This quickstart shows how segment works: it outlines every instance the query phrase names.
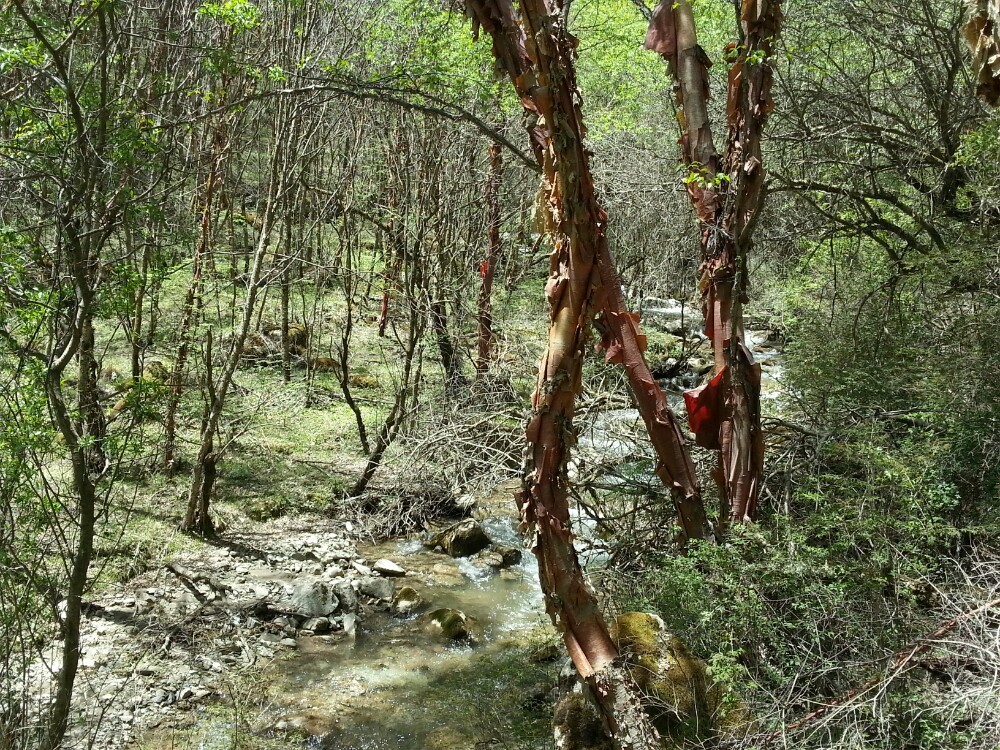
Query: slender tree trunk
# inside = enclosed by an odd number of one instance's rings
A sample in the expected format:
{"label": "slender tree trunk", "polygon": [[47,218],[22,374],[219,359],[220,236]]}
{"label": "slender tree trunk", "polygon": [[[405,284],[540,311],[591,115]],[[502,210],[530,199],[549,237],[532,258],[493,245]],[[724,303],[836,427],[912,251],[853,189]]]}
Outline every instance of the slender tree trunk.
{"label": "slender tree trunk", "polygon": [[[447,308],[445,302],[440,296],[430,302],[430,315],[431,327],[438,349],[445,377],[445,386],[446,392],[452,392],[456,386],[462,382],[461,363],[456,349],[454,340],[449,330]],[[439,294],[443,294],[443,290],[439,290]]]}
{"label": "slender tree trunk", "polygon": [[142,331],[144,322],[143,313],[149,279],[149,269],[152,241],[143,241],[143,246],[139,278],[139,283],[136,290],[133,305],[133,312],[130,341],[131,345],[130,360],[131,377],[134,383],[142,374],[142,353],[145,347]]}
{"label": "slender tree trunk", "polygon": [[349,497],[359,497],[364,493],[380,466],[386,451],[397,435],[411,402],[416,397],[413,393],[414,367],[420,340],[423,334],[423,326],[411,299],[411,311],[401,379],[391,410],[376,436],[376,441],[369,454],[364,470],[349,493]]}
{"label": "slender tree trunk", "polygon": [[[290,314],[289,308],[290,296],[290,269],[285,258],[286,267],[281,271],[280,292],[282,366],[282,378],[284,383],[289,383],[291,379],[291,356],[289,336]],[[286,226],[286,240],[290,239],[290,226]],[[290,243],[286,242],[286,253]]]}
{"label": "slender tree trunk", "polygon": [[[71,322],[62,345],[57,347],[48,359],[45,383],[47,399],[54,422],[68,449],[72,474],[72,484],[78,506],[76,545],[70,557],[66,607],[61,624],[63,647],[54,700],[49,710],[49,718],[43,747],[47,750],[58,750],[67,730],[76,675],[79,669],[82,599],[87,587],[89,566],[93,558],[97,508],[97,482],[109,471],[108,459],[104,449],[104,421],[95,397],[98,391],[93,320],[94,293],[91,280],[92,254],[86,248],[86,239],[67,242],[71,249],[70,266],[76,289],[76,301]],[[75,415],[66,401],[63,388],[63,373],[75,354],[79,366]]]}
{"label": "slender tree trunk", "polygon": [[[45,744],[46,750],[58,750],[67,729],[76,675],[79,668],[82,598],[87,586],[89,566],[93,557],[97,501],[95,480],[90,471],[93,461],[88,449],[81,440],[81,430],[74,426],[62,393],[61,369],[52,368],[49,372],[46,382],[49,405],[70,452],[73,482],[79,513],[75,549],[71,557],[66,606],[62,621],[62,651],[61,664],[56,680],[56,693],[50,711]],[[86,355],[88,344],[81,340],[81,354]]]}
{"label": "slender tree trunk", "polygon": [[491,299],[492,289],[497,263],[501,248],[500,231],[501,220],[499,199],[502,177],[502,158],[500,146],[494,143],[490,145],[488,152],[489,164],[489,174],[486,187],[486,198],[487,252],[480,270],[482,280],[477,304],[478,318],[477,357],[476,364],[477,376],[481,376],[488,372],[494,337]]}
{"label": "slender tree trunk", "polygon": [[354,415],[358,432],[359,441],[365,454],[373,454],[362,412],[352,393],[350,382],[350,351],[353,334],[356,296],[358,292],[358,281],[355,271],[355,260],[359,260],[360,251],[358,239],[349,215],[345,213],[341,220],[342,231],[338,232],[338,244],[346,251],[344,272],[340,276],[345,302],[346,310],[343,324],[341,328],[341,339],[338,351],[339,357],[338,379],[344,399]]}
{"label": "slender tree trunk", "polygon": [[264,260],[270,247],[270,236],[273,228],[275,205],[283,188],[287,186],[288,164],[283,161],[284,155],[282,144],[275,145],[270,167],[271,178],[268,195],[239,323],[217,380],[212,370],[212,340],[210,332],[206,349],[206,362],[208,369],[206,380],[208,390],[205,420],[202,425],[199,450],[193,468],[186,515],[180,529],[208,536],[214,531],[209,514],[209,506],[215,478],[215,469],[219,457],[215,450],[215,441],[220,425],[223,410],[254,316],[264,268]]}
{"label": "slender tree trunk", "polygon": [[221,125],[214,129],[211,165],[205,181],[200,208],[200,226],[199,235],[192,258],[192,278],[185,297],[177,353],[170,377],[169,392],[165,409],[164,468],[169,472],[173,471],[176,460],[176,417],[183,391],[183,376],[190,350],[192,331],[201,313],[202,303],[202,270],[203,260],[212,242],[214,215],[214,203],[217,190],[223,179],[225,157],[229,147]]}
{"label": "slender tree trunk", "polygon": [[602,286],[605,291],[604,304],[598,324],[604,335],[603,346],[610,360],[623,366],[640,415],[643,420],[658,460],[655,473],[671,492],[684,539],[714,539],[713,531],[707,518],[696,473],[678,421],[650,370],[644,356],[645,338],[638,330],[638,316],[628,311],[614,260],[607,245],[603,243],[599,251],[598,265]]}
{"label": "slender tree trunk", "polygon": [[586,581],[571,540],[566,466],[574,439],[573,418],[576,396],[581,387],[583,358],[594,313],[601,305],[602,290],[597,264],[607,219],[597,200],[590,171],[573,62],[575,42],[564,27],[562,5],[548,0],[522,0],[519,21],[509,0],[468,0],[467,8],[476,26],[491,34],[496,62],[509,74],[524,105],[539,117],[533,133],[536,149],[542,154],[544,195],[550,206],[548,231],[555,241],[546,293],[551,309],[547,349],[541,361],[527,434],[529,474],[519,501],[523,521],[535,531],[535,551],[548,612],[560,630],[578,672],[589,683],[610,733],[618,747],[631,750],[659,748],[659,737],[643,709],[636,684],[624,669],[594,595]]}

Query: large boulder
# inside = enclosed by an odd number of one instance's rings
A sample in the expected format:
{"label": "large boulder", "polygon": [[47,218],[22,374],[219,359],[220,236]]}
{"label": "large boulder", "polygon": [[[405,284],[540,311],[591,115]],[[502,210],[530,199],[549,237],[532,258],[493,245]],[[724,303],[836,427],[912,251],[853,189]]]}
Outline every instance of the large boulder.
{"label": "large boulder", "polygon": [[664,737],[676,743],[710,739],[715,733],[717,702],[705,662],[692,654],[680,638],[666,631],[663,621],[657,615],[641,612],[627,612],[618,616],[611,629],[611,634],[626,662],[632,667],[631,671],[640,690],[650,698],[646,708],[654,724]]}
{"label": "large boulder", "polygon": [[321,580],[313,580],[298,584],[293,590],[288,607],[289,610],[308,618],[319,617],[325,617],[334,613],[337,609],[340,603],[331,584]]}
{"label": "large boulder", "polygon": [[480,523],[473,519],[465,519],[433,535],[424,542],[425,546],[433,549],[440,548],[452,557],[466,557],[481,551],[490,545],[491,541]]}

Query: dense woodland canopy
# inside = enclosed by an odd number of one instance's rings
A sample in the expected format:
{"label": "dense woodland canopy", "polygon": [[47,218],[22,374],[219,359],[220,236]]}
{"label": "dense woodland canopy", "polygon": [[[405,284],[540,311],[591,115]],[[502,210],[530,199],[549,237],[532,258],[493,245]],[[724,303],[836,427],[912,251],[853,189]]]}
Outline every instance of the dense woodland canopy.
{"label": "dense woodland canopy", "polygon": [[[993,0],[664,0],[655,9],[638,0],[248,0],[137,2],[10,0],[0,17],[0,750],[112,747],[888,748],[938,750],[1000,746],[1000,516],[1000,6]],[[456,725],[443,734],[343,739],[334,731],[260,720],[282,702],[268,658],[299,648],[308,636],[376,642],[401,621],[427,629],[417,599],[433,600],[443,574],[370,565],[394,539],[423,539],[465,516],[514,513],[539,566],[536,608],[556,626],[518,633],[505,647],[461,627],[464,653],[489,653],[467,674],[428,680],[426,699],[449,705]],[[252,564],[334,592],[331,606],[308,616],[247,576]],[[162,665],[200,660],[205,691],[167,684]],[[470,559],[500,581],[516,555],[493,539],[491,550]],[[305,551],[303,529],[314,545],[350,545],[344,555]],[[102,662],[93,656],[112,629],[123,639]],[[163,580],[190,593],[190,607],[165,594]],[[392,697],[356,698],[376,714]]]}

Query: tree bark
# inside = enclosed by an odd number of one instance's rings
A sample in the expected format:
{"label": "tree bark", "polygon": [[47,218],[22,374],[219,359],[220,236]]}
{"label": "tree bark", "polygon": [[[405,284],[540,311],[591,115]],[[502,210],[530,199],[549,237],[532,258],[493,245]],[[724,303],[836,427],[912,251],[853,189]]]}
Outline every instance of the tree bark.
{"label": "tree bark", "polygon": [[642,708],[638,690],[621,663],[594,594],[586,582],[572,542],[568,498],[567,462],[575,437],[573,422],[576,394],[580,391],[584,353],[593,316],[603,301],[598,263],[607,217],[597,200],[590,171],[573,61],[575,41],[565,28],[561,4],[547,0],[522,0],[519,20],[509,0],[468,0],[467,7],[476,31],[483,27],[491,36],[498,66],[510,76],[524,107],[538,117],[532,133],[533,145],[543,164],[543,191],[549,206],[549,232],[554,241],[546,292],[551,309],[547,348],[540,363],[532,416],[527,427],[527,473],[525,487],[518,499],[523,521],[535,534],[534,546],[548,613],[558,627],[579,674],[591,685],[606,726],[618,747],[630,750],[658,748],[658,735]]}
{"label": "tree bark", "polygon": [[500,146],[495,143],[488,148],[489,172],[486,188],[486,201],[487,248],[486,257],[480,269],[481,283],[477,306],[478,316],[477,355],[476,366],[477,378],[488,372],[493,344],[493,325],[491,297],[497,262],[501,248],[500,229],[501,221],[499,195],[502,178],[502,155]]}
{"label": "tree bark", "polygon": [[964,33],[972,58],[972,67],[977,86],[976,92],[983,100],[992,106],[1000,106],[1000,0],[967,0],[969,11],[969,19],[964,28]]}
{"label": "tree bark", "polygon": [[746,344],[742,306],[747,300],[747,261],[753,229],[763,201],[764,174],[760,143],[767,115],[773,107],[770,97],[772,71],[768,58],[783,21],[780,0],[741,3],[739,14],[742,39],[726,48],[732,57],[727,104],[728,138],[721,166],[713,139],[707,105],[709,60],[699,44],[690,0],[663,0],[653,12],[645,46],[664,56],[675,81],[682,159],[688,171],[684,181],[699,224],[702,261],[699,280],[706,331],[713,347],[714,376],[708,385],[685,394],[691,425],[699,445],[719,451],[719,467],[713,472],[725,505],[721,517],[737,523],[754,519],[763,469],[764,446],[759,413],[760,370]]}

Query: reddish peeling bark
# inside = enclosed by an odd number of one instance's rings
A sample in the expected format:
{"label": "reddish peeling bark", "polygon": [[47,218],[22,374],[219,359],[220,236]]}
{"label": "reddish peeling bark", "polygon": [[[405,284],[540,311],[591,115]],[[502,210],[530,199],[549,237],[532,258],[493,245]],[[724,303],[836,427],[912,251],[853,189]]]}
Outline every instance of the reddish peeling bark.
{"label": "reddish peeling bark", "polygon": [[690,0],[663,0],[654,11],[645,45],[667,59],[675,84],[682,159],[689,171],[684,181],[699,223],[702,258],[699,281],[707,336],[712,341],[715,371],[712,383],[688,396],[689,416],[700,445],[719,450],[720,460],[715,476],[726,505],[722,516],[736,523],[754,518],[763,468],[763,442],[759,410],[760,370],[746,345],[742,306],[747,298],[746,258],[751,248],[752,232],[763,201],[764,174],[760,144],[763,127],[773,106],[770,94],[773,73],[768,59],[782,20],[781,0],[743,0],[739,8],[742,40],[726,49],[731,58],[727,105],[728,138],[721,163],[714,144],[707,108],[710,61],[699,45]]}
{"label": "reddish peeling bark", "polygon": [[[682,531],[682,541],[693,539],[714,539],[714,533],[706,515],[697,476],[676,417],[669,407],[665,394],[656,382],[644,358],[646,340],[639,330],[638,317],[628,311],[614,259],[603,232],[598,240],[598,267],[603,293],[601,297],[601,318],[597,325],[602,333],[602,345],[608,352],[609,360],[623,365],[639,411],[658,459],[656,474],[671,492]],[[544,145],[550,136],[534,108],[525,103],[526,121],[532,148],[539,163],[544,168]],[[493,36],[494,50],[500,67],[510,72],[507,61],[516,61],[519,53],[510,42]],[[508,11],[497,7],[498,14]],[[521,73],[511,72],[512,79]],[[489,31],[488,21],[482,25]]]}
{"label": "reddish peeling bark", "polygon": [[608,361],[619,363],[624,367],[637,407],[658,458],[656,474],[671,491],[684,539],[713,539],[713,531],[707,519],[695,470],[677,419],[669,407],[665,394],[656,382],[645,360],[646,337],[639,330],[638,315],[628,312],[614,260],[606,241],[599,248],[598,266],[604,291],[604,305],[598,325],[603,334],[602,344]]}
{"label": "reddish peeling bark", "polygon": [[493,324],[491,304],[491,296],[497,261],[501,249],[500,229],[501,221],[499,195],[502,177],[502,158],[500,145],[495,143],[490,145],[488,152],[489,164],[489,175],[486,186],[487,253],[480,270],[482,278],[478,302],[478,339],[476,369],[478,377],[488,372],[493,342]]}
{"label": "reddish peeling bark", "polygon": [[554,241],[546,292],[551,309],[547,348],[542,358],[527,433],[528,476],[518,500],[524,524],[535,531],[535,551],[548,612],[560,630],[578,672],[590,684],[606,724],[618,747],[637,750],[658,748],[658,736],[641,706],[638,690],[622,664],[591,589],[587,584],[573,546],[570,526],[566,464],[575,438],[573,419],[576,397],[580,390],[585,347],[594,312],[603,305],[601,280],[598,265],[607,217],[596,198],[586,147],[574,67],[575,40],[565,28],[559,0],[522,0],[520,17],[516,16],[510,0],[468,0],[466,7],[477,31],[482,27],[491,37],[498,66],[509,75],[525,109],[537,116],[531,137],[543,168],[543,195],[548,204],[548,232]]}

